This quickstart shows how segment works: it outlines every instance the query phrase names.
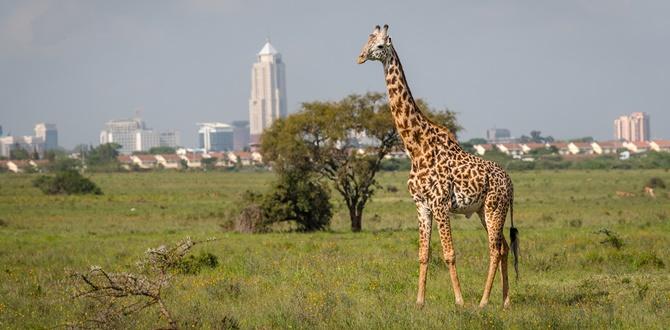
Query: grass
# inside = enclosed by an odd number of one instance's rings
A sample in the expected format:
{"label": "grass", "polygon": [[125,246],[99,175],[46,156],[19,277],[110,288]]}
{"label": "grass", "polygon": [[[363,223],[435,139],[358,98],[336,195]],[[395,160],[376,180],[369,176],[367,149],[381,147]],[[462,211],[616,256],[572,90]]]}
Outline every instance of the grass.
{"label": "grass", "polygon": [[[457,260],[466,307],[455,308],[448,272],[441,259],[438,232],[434,230],[425,309],[419,310],[414,306],[418,274],[416,218],[414,206],[405,188],[407,173],[380,173],[381,187],[396,186],[397,193],[381,189],[366,210],[363,233],[350,233],[346,209],[337,197],[333,199],[337,209],[330,231],[306,234],[284,232],[258,235],[223,232],[222,226],[246,189],[262,191],[273,177],[270,173],[170,172],[96,174],[90,176],[105,194],[100,196],[46,196],[30,184],[35,175],[0,174],[0,328],[50,328],[74,320],[87,308],[81,301],[72,300],[66,274],[95,264],[116,271],[127,270],[147,248],[178,241],[186,236],[202,239],[216,235],[220,240],[196,247],[194,254],[211,253],[219,257],[218,267],[179,277],[166,293],[168,305],[184,327],[225,328],[233,318],[243,328],[579,328],[665,328],[670,322],[670,260],[667,253],[670,242],[670,199],[667,190],[658,189],[656,200],[641,195],[643,184],[653,176],[670,182],[670,173],[662,170],[624,171],[546,171],[513,173],[515,188],[515,221],[521,236],[520,281],[511,280],[512,308],[502,311],[499,278],[495,283],[490,306],[480,311],[476,306],[481,296],[487,264],[486,236],[478,219],[457,216],[452,220]],[[156,314],[148,311],[127,323],[128,328],[155,328],[161,322]],[[615,198],[615,191],[635,192],[637,197]]]}

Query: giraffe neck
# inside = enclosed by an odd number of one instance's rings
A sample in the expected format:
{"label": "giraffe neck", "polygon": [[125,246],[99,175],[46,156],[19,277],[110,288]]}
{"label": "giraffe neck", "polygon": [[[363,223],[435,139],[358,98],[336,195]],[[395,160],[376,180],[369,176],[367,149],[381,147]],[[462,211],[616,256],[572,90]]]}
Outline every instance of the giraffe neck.
{"label": "giraffe neck", "polygon": [[394,120],[396,128],[407,150],[413,159],[422,155],[425,150],[430,137],[428,128],[433,124],[421,111],[418,107],[413,98],[397,53],[391,45],[391,55],[389,59],[384,62],[384,69],[387,89],[389,97],[389,104]]}

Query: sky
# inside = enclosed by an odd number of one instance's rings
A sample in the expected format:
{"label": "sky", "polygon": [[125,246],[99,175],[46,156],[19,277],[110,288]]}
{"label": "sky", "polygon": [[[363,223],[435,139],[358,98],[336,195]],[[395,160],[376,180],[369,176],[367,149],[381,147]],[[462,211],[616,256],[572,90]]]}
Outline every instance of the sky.
{"label": "sky", "polygon": [[464,129],[459,135],[461,139],[483,137],[488,127],[508,128],[516,137],[534,130],[563,139],[591,136],[601,140],[613,138],[613,119],[638,110],[650,113],[652,138],[670,138],[670,5],[670,1],[619,0],[505,1],[325,1],[195,0],[191,1],[7,0],[0,1],[0,122],[5,134],[30,135],[38,121],[57,124],[60,144],[68,149],[80,143],[98,144],[100,131],[108,120],[133,117],[138,111],[149,127],[159,130],[178,129],[184,146],[196,146],[197,122],[247,120],[251,67],[268,36],[286,64],[289,114],[299,110],[301,102],[340,99],[354,92],[385,91],[382,66],[376,62],[357,65],[355,60],[375,24],[387,24],[414,96],[425,99],[434,107],[455,110]]}

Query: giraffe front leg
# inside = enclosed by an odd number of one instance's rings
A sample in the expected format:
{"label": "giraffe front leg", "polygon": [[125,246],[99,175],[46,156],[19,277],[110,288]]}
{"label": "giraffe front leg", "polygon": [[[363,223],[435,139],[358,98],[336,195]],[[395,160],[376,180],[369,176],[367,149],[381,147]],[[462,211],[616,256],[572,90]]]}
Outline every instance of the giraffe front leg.
{"label": "giraffe front leg", "polygon": [[425,300],[426,278],[427,280],[428,263],[430,255],[430,242],[432,226],[432,222],[430,209],[425,204],[417,203],[418,216],[419,222],[419,278],[417,299],[416,303],[418,307],[423,307]]}
{"label": "giraffe front leg", "polygon": [[449,270],[455,299],[455,305],[464,306],[460,284],[457,273],[454,249],[449,216],[447,209],[444,207],[436,207],[434,213],[435,220],[438,222],[440,238],[443,251],[443,256]]}

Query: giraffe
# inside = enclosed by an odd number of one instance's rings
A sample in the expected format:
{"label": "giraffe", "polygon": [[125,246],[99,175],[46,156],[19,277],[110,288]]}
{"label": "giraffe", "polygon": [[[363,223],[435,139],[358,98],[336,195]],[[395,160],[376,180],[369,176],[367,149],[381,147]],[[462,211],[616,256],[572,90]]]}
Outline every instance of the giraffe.
{"label": "giraffe", "polygon": [[513,224],[513,185],[510,177],[499,165],[466,152],[461,148],[455,136],[450,130],[431,121],[417,106],[413,98],[397,53],[388,34],[388,25],[376,26],[356,61],[361,64],[369,60],[380,61],[383,65],[390,107],[395,126],[411,159],[411,169],[408,181],[408,189],[417,207],[419,231],[419,276],[417,304],[421,308],[424,304],[432,225],[433,218],[437,223],[445,262],[448,266],[456,304],[462,307],[463,301],[460,284],[457,273],[449,214],[464,214],[468,219],[476,212],[488,235],[489,265],[483,295],[478,306],[482,308],[488,304],[496,271],[499,265],[502,279],[503,306],[507,308],[510,304],[507,263],[507,257],[510,249],[503,234],[503,228],[509,207],[511,220],[510,237],[512,251],[514,255],[514,267],[518,278],[518,231]]}

